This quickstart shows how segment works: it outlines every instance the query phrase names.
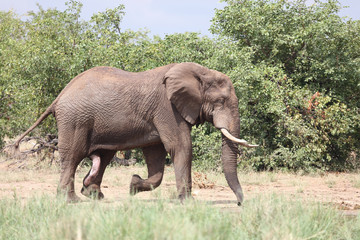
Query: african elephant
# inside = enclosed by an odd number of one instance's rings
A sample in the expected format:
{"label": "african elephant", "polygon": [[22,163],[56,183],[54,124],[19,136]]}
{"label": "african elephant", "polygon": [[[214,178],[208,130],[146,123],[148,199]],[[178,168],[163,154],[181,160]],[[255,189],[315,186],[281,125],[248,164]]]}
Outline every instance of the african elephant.
{"label": "african elephant", "polygon": [[77,166],[86,156],[92,159],[92,168],[83,180],[82,193],[87,196],[96,193],[99,198],[103,197],[100,187],[105,169],[114,155],[116,151],[137,148],[141,148],[144,154],[148,170],[148,179],[143,179],[137,175],[133,175],[130,186],[131,192],[149,191],[159,186],[163,177],[166,153],[170,154],[175,169],[176,183],[179,198],[183,199],[191,195],[191,174],[192,146],[190,133],[193,125],[209,122],[222,132],[222,155],[223,169],[227,182],[237,198],[239,205],[243,200],[243,193],[237,175],[237,164],[238,144],[249,147],[258,146],[249,144],[244,140],[239,140],[240,124],[237,99],[234,88],[229,77],[219,72],[194,63],[179,63],[159,67],[145,72],[133,73],[110,67],[96,67],[86,71],[72,79],[55,100],[32,126],[15,142],[16,149],[22,138],[31,131],[51,113],[56,117],[58,132],[58,147],[61,160],[61,174],[59,187],[66,195],[69,201],[79,200],[74,191],[74,179]]}

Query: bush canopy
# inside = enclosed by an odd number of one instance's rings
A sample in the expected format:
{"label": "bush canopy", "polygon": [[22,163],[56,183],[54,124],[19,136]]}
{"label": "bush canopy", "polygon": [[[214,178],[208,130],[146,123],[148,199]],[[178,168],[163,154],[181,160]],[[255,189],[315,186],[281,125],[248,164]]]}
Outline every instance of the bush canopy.
{"label": "bush canopy", "polygon": [[[80,73],[95,66],[106,65],[137,72],[176,62],[195,62],[227,74],[232,80],[238,96],[241,121],[241,137],[261,145],[258,149],[242,149],[241,165],[259,170],[267,170],[283,168],[296,170],[300,169],[347,170],[359,167],[360,129],[360,21],[341,17],[338,14],[342,7],[338,0],[316,1],[310,5],[304,0],[225,0],[225,9],[217,9],[212,20],[211,32],[215,35],[211,37],[192,32],[150,37],[148,32],[122,29],[122,20],[125,16],[125,5],[94,14],[88,22],[80,18],[82,3],[72,0],[66,3],[66,10],[46,9],[38,5],[38,11],[29,13],[25,20],[12,11],[0,13],[0,145],[4,145],[4,136],[14,137],[28,128],[51,103],[70,80]],[[194,162],[196,166],[219,169],[220,135],[209,123],[193,129]],[[39,135],[56,132],[55,119],[50,117],[32,134]]]}

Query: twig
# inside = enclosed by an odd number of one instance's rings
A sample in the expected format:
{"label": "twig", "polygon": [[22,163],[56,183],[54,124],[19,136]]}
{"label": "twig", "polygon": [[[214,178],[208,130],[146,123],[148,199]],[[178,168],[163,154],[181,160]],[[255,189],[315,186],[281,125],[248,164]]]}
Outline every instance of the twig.
{"label": "twig", "polygon": [[[46,138],[34,137],[28,137],[24,138],[21,142],[27,142],[31,140],[36,140],[36,142],[30,150],[28,150],[21,152],[23,158],[13,163],[18,163],[22,162],[25,158],[26,155],[36,153],[40,154],[44,150],[49,150],[49,151],[51,155],[50,165],[52,164],[55,158],[55,153],[58,149],[58,140],[56,135],[52,135],[48,134]],[[37,164],[45,159],[46,156],[44,155]],[[14,145],[9,145],[5,147],[11,147]]]}

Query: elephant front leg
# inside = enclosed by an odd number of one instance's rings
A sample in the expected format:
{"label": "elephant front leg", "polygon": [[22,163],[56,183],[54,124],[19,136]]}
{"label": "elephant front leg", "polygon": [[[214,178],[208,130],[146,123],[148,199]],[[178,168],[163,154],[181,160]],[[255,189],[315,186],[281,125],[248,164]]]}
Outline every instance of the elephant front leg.
{"label": "elephant front leg", "polygon": [[182,201],[186,198],[192,198],[191,193],[192,186],[191,173],[191,164],[192,154],[191,147],[187,148],[182,148],[174,153],[172,156],[172,160],[174,164],[175,175],[176,179],[176,183],[178,194],[179,199]]}
{"label": "elephant front leg", "polygon": [[171,155],[172,163],[173,161],[174,166],[178,196],[179,200],[184,200],[186,198],[191,198],[191,191],[192,187],[191,172],[192,150],[191,131],[191,125],[186,122],[175,110],[175,119],[165,117],[163,118],[167,120],[164,123],[161,118],[156,124],[161,140],[163,143],[167,152]]}
{"label": "elephant front leg", "polygon": [[99,153],[94,153],[89,157],[92,161],[92,167],[89,172],[86,176],[83,181],[83,186],[81,190],[81,192],[83,195],[91,198],[100,199],[104,198],[104,194],[101,191],[101,190],[100,186],[102,181],[103,175],[108,164],[109,164],[115,153],[114,151],[108,151]]}
{"label": "elephant front leg", "polygon": [[153,146],[142,148],[143,151],[148,170],[148,179],[143,179],[138,175],[133,175],[130,186],[130,194],[134,195],[139,192],[146,191],[150,191],[156,188],[160,185],[163,178],[164,169],[165,163],[166,151],[163,144],[158,144]]}

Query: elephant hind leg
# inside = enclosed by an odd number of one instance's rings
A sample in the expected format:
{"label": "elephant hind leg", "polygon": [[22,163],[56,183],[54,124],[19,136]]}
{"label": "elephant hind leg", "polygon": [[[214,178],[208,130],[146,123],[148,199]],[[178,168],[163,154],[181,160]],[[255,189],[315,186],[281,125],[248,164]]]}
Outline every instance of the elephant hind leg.
{"label": "elephant hind leg", "polygon": [[58,190],[58,195],[63,194],[65,194],[66,200],[69,202],[76,202],[80,201],[80,199],[75,193],[74,187],[75,189],[74,182],[76,169],[79,163],[81,162],[82,158],[81,156],[78,156],[63,154],[60,151],[61,163],[61,173],[59,185]]}
{"label": "elephant hind leg", "polygon": [[146,147],[142,149],[144,154],[146,163],[148,168],[148,179],[143,179],[138,175],[133,175],[130,186],[130,194],[134,195],[135,194],[142,191],[150,191],[156,188],[161,184],[163,177],[165,162],[165,158],[167,153],[162,143],[160,144]]}
{"label": "elephant hind leg", "polygon": [[92,166],[89,172],[85,177],[83,181],[83,186],[81,190],[82,194],[88,197],[100,199],[104,198],[104,196],[101,190],[100,186],[102,181],[103,175],[108,164],[109,164],[115,153],[115,151],[103,151],[99,152],[95,152],[88,157],[92,160]]}

